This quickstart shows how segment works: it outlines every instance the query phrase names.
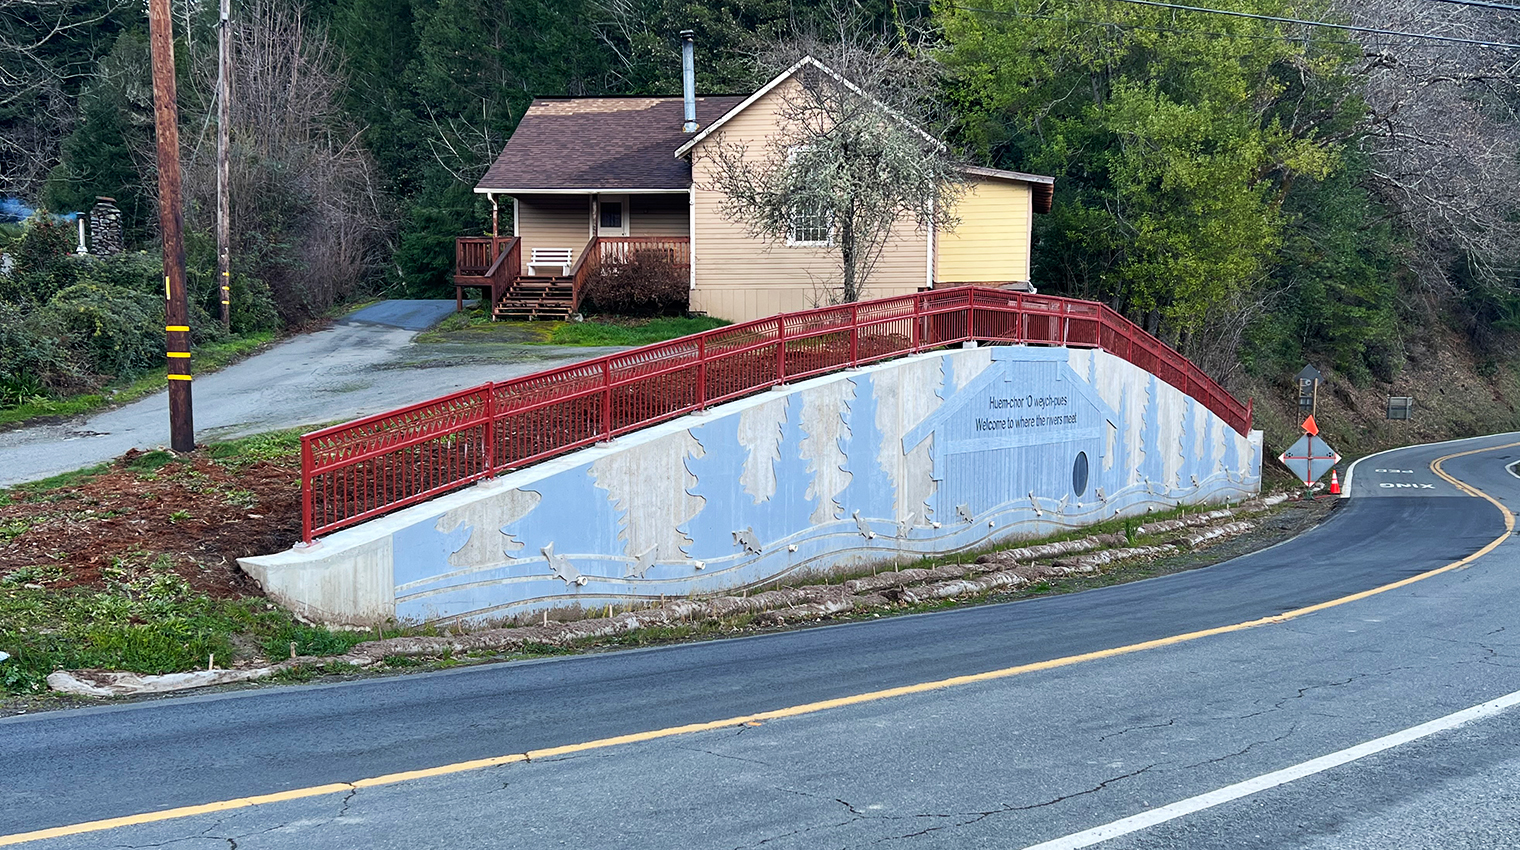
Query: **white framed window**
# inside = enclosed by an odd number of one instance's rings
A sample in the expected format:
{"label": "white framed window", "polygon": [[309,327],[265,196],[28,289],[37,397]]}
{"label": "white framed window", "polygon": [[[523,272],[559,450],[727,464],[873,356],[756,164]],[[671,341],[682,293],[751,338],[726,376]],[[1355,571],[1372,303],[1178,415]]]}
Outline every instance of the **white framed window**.
{"label": "white framed window", "polygon": [[820,246],[832,246],[833,225],[831,213],[823,203],[816,201],[795,204],[790,212],[787,236],[787,245],[799,247]]}
{"label": "white framed window", "polygon": [[[826,203],[820,199],[807,199],[794,204],[789,212],[786,245],[793,247],[832,247],[833,222],[831,213]],[[787,156],[789,168],[797,168],[799,158],[808,151],[808,146],[799,145],[789,148]]]}

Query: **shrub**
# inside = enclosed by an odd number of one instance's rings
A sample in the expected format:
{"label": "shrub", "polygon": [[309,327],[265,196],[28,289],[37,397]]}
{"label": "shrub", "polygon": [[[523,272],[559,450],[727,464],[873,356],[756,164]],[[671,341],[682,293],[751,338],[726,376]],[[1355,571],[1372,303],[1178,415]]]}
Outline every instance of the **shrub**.
{"label": "shrub", "polygon": [[8,274],[0,274],[0,299],[16,303],[42,303],[59,291],[74,283],[77,278],[80,264],[72,255],[75,246],[74,227],[71,223],[57,221],[44,211],[39,211],[23,224],[21,235],[6,247],[13,265]]}
{"label": "shrub", "polygon": [[123,288],[95,283],[81,283],[62,290],[36,313],[41,325],[57,335],[62,345],[78,354],[89,371],[102,376],[126,376],[146,369],[161,362],[163,343],[163,299]]}
{"label": "shrub", "polygon": [[[20,305],[0,301],[0,381],[12,386],[13,392],[7,395],[11,407],[20,404],[30,398],[29,388],[38,383],[54,388],[78,386],[88,382],[76,359],[54,334],[47,333],[43,322]],[[23,390],[28,390],[23,399]]]}
{"label": "shrub", "polygon": [[682,315],[689,305],[689,283],[686,271],[675,264],[666,252],[657,250],[641,250],[633,253],[628,260],[604,262],[587,280],[584,298],[589,308],[595,311],[635,316]]}

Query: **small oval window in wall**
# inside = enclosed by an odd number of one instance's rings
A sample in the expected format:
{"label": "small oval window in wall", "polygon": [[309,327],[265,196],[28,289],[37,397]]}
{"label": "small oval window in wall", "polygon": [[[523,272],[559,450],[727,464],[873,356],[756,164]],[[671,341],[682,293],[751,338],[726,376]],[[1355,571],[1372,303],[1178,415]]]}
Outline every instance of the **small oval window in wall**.
{"label": "small oval window in wall", "polygon": [[1072,474],[1072,486],[1075,496],[1080,497],[1084,495],[1088,483],[1089,473],[1089,461],[1085,452],[1079,452],[1075,459]]}

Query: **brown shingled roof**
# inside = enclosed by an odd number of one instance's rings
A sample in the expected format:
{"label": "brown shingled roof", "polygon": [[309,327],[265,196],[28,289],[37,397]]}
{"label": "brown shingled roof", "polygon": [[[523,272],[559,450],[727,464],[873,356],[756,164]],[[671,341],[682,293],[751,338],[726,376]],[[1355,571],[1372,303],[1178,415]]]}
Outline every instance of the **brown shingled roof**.
{"label": "brown shingled roof", "polygon": [[[682,132],[683,100],[679,97],[545,98],[534,100],[498,158],[476,186],[481,190],[565,189],[685,189],[691,183],[690,163],[673,154],[691,135]],[[742,95],[697,97],[697,116],[699,127],[713,122],[745,99]]]}

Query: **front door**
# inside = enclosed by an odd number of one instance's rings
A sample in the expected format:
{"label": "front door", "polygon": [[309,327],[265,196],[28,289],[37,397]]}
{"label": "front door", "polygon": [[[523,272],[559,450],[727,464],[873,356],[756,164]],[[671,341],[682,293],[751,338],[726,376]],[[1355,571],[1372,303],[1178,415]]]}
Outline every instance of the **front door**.
{"label": "front door", "polygon": [[626,196],[601,195],[598,200],[597,219],[597,235],[606,237],[629,236],[628,205]]}

